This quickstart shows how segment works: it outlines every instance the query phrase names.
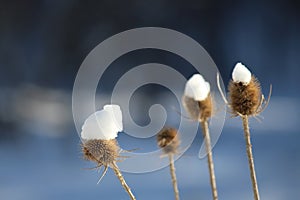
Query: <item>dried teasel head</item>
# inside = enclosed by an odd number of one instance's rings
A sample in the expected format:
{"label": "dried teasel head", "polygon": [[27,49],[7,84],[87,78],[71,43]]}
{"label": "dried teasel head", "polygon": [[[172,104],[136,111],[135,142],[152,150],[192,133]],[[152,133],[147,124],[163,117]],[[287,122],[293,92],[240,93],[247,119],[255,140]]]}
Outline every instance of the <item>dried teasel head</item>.
{"label": "dried teasel head", "polygon": [[[234,116],[241,115],[246,115],[250,116],[253,115],[257,115],[264,109],[262,105],[265,101],[261,91],[260,83],[243,64],[237,63],[233,71],[232,75],[232,79],[229,84],[229,104],[231,108],[232,112]],[[268,102],[264,105],[266,106]],[[270,99],[270,94],[269,97]]]}
{"label": "dried teasel head", "polygon": [[174,154],[178,153],[178,149],[180,142],[179,135],[178,137],[178,132],[176,129],[167,127],[164,127],[157,135],[157,143],[160,148],[162,148],[165,154]]}
{"label": "dried teasel head", "polygon": [[190,116],[193,120],[202,121],[204,121],[211,117],[213,113],[213,107],[212,98],[210,92],[210,84],[204,80],[204,78],[199,74],[195,74],[187,81],[183,98],[182,97],[183,104]]}
{"label": "dried teasel head", "polygon": [[101,177],[98,182],[99,183],[101,179],[105,174],[108,168],[109,167],[113,166],[119,156],[120,149],[116,139],[118,132],[122,131],[123,127],[122,118],[122,113],[120,107],[117,105],[105,105],[103,109],[94,113],[87,118],[82,127],[81,135],[82,141],[82,146],[83,158],[86,160],[95,162],[97,164],[96,168],[105,167],[105,169]]}
{"label": "dried teasel head", "polygon": [[122,131],[123,127],[122,120],[122,115],[120,107],[117,105],[105,105],[103,109],[94,113],[87,118],[82,127],[81,137],[83,141],[82,146],[83,155],[84,159],[91,161],[96,162],[98,167],[103,166],[107,167],[115,161],[119,155],[119,147],[116,139],[118,132]]}
{"label": "dried teasel head", "polygon": [[109,140],[91,139],[93,140],[88,140],[84,142],[83,142],[82,146],[83,158],[86,160],[96,162],[98,168],[102,166],[107,167],[111,165],[116,161],[119,156],[119,153],[120,149],[116,140],[114,139]]}
{"label": "dried teasel head", "polygon": [[212,116],[213,112],[213,105],[211,95],[209,94],[207,98],[205,100],[201,101],[196,101],[192,98],[185,96],[183,96],[183,104],[190,116],[193,120],[202,121],[204,121],[208,119]]}

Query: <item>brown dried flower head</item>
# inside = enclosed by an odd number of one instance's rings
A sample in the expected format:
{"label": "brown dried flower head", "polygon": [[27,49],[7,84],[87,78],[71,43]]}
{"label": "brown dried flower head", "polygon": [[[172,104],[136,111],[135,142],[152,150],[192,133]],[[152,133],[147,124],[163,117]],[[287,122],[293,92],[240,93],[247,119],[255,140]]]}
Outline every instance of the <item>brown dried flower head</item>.
{"label": "brown dried flower head", "polygon": [[119,147],[116,140],[115,139],[107,140],[94,139],[92,140],[88,140],[86,141],[82,144],[83,158],[90,161],[96,162],[98,167],[103,166],[107,167],[111,165],[119,156]]}
{"label": "brown dried flower head", "polygon": [[102,110],[97,111],[88,117],[85,121],[82,127],[81,137],[83,142],[82,145],[83,156],[85,160],[93,161],[97,163],[97,167],[105,166],[106,167],[110,166],[119,156],[119,147],[116,139],[118,132],[122,131],[123,127],[122,120],[122,113],[120,107],[117,105],[105,105]]}
{"label": "brown dried flower head", "polygon": [[261,104],[261,97],[262,97],[260,85],[257,79],[253,76],[252,76],[251,80],[248,84],[244,84],[241,82],[234,82],[232,79],[229,84],[229,94],[230,98],[229,103],[233,113],[236,117],[239,114],[243,115],[247,115],[249,116],[258,114],[259,108]]}
{"label": "brown dried flower head", "polygon": [[179,138],[177,129],[165,127],[157,134],[157,142],[159,147],[163,149],[164,153],[169,154],[174,154],[178,153],[178,147],[180,143],[180,139]]}
{"label": "brown dried flower head", "polygon": [[187,82],[185,88],[184,95],[182,99],[183,103],[184,106],[187,111],[192,119],[195,120],[200,121],[204,121],[211,117],[212,115],[213,110],[213,106],[212,99],[210,91],[210,84],[207,82],[205,80],[200,74],[194,74]]}
{"label": "brown dried flower head", "polygon": [[209,94],[205,100],[201,101],[197,101],[193,98],[187,96],[183,96],[183,104],[185,108],[189,114],[192,119],[195,120],[200,121],[204,121],[211,117],[213,113],[213,105],[211,95]]}
{"label": "brown dried flower head", "polygon": [[259,114],[263,110],[262,105],[264,101],[259,82],[251,73],[242,63],[237,63],[233,71],[232,75],[232,79],[229,84],[229,104],[231,108],[232,112],[234,116],[241,115],[245,115],[250,116]]}

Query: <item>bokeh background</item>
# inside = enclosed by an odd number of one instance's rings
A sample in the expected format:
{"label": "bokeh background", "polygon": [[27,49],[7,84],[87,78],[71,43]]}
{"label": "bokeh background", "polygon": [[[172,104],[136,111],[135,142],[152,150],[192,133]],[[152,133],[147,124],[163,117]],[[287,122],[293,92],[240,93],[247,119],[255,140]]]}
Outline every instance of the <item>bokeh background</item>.
{"label": "bokeh background", "polygon": [[[264,118],[261,123],[256,120],[251,121],[253,146],[261,199],[267,200],[300,199],[300,135],[299,131],[300,113],[299,99],[300,53],[300,2],[295,0],[255,1],[246,0],[225,2],[213,0],[188,1],[138,1],[95,1],[5,0],[0,0],[0,199],[10,200],[61,199],[129,199],[111,170],[100,184],[96,185],[99,175],[96,171],[82,170],[93,165],[81,160],[80,141],[72,119],[71,98],[74,79],[82,61],[93,48],[107,38],[122,31],[138,27],[151,26],[170,28],[181,32],[193,38],[207,50],[220,70],[225,84],[229,81],[232,68],[237,61],[242,61],[259,77],[264,93],[268,94],[269,84],[273,85],[272,99],[266,111],[262,114]],[[240,119],[228,118],[221,136],[214,150],[215,167],[220,199],[228,200],[237,199],[252,200],[252,192]],[[191,147],[176,164],[180,191],[182,199],[211,199],[206,160],[197,157],[202,139],[200,129],[198,135]],[[187,62],[175,55],[163,51],[147,49],[131,52],[117,59],[106,73],[103,81],[108,83],[98,87],[98,95],[108,97],[114,85],[112,80],[136,65],[151,62],[156,62],[168,65],[178,70],[188,78],[196,71]],[[173,199],[173,195],[168,168],[154,172],[145,174],[123,174],[139,199]],[[139,124],[147,124],[149,119],[141,117],[147,115],[149,106],[154,102],[169,103],[164,94],[164,89],[157,86],[145,86],[139,92],[145,103],[131,107],[135,113],[141,113],[134,117]],[[172,123],[178,123],[174,117]],[[125,144],[127,140],[119,139]]]}

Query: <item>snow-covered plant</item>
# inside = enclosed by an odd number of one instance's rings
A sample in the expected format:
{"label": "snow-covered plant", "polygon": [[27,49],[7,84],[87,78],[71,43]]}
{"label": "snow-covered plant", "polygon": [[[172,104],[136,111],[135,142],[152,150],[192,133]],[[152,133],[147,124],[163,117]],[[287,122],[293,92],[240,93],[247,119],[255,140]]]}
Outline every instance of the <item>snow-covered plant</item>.
{"label": "snow-covered plant", "polygon": [[213,113],[213,105],[212,98],[210,92],[210,84],[199,74],[195,74],[186,82],[184,94],[182,100],[183,100],[183,104],[192,119],[200,122],[202,129],[203,136],[205,141],[207,154],[209,172],[210,176],[210,181],[212,192],[213,199],[216,200],[218,199],[217,189],[216,182],[212,152],[211,147],[211,143],[208,125],[208,121],[211,117]]}
{"label": "snow-covered plant", "polygon": [[272,87],[270,87],[270,92],[267,101],[262,94],[260,84],[256,77],[254,76],[246,66],[239,62],[235,66],[232,73],[232,79],[230,82],[228,87],[229,91],[229,103],[220,88],[219,79],[219,76],[217,80],[219,88],[224,100],[228,105],[232,112],[233,116],[240,116],[243,122],[244,136],[245,137],[247,154],[253,191],[255,200],[260,200],[254,164],[249,126],[249,116],[256,116],[260,114],[267,106],[270,99]]}
{"label": "snow-covered plant", "polygon": [[120,149],[117,142],[116,138],[119,132],[123,131],[122,114],[120,107],[117,105],[105,105],[102,110],[96,112],[89,116],[84,123],[82,127],[81,135],[82,141],[82,147],[83,155],[84,159],[95,162],[97,164],[96,168],[104,167],[103,173],[98,182],[99,183],[106,173],[109,167],[111,167],[120,181],[122,185],[132,200],[136,200],[131,190],[127,184],[116,163],[119,156]]}

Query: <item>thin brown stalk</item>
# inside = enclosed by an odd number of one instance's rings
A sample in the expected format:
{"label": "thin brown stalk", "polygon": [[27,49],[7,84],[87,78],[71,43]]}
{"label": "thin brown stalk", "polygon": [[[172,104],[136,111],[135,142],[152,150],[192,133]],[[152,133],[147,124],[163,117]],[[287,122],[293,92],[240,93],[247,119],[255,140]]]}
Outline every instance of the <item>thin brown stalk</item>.
{"label": "thin brown stalk", "polygon": [[119,180],[121,184],[128,194],[131,199],[132,200],[136,200],[136,199],[132,192],[130,188],[127,184],[121,172],[115,162],[113,162],[112,165],[113,171],[114,169],[115,174]]}
{"label": "thin brown stalk", "polygon": [[211,148],[211,142],[209,133],[208,122],[207,120],[203,120],[200,122],[202,127],[204,139],[205,139],[206,148],[207,154],[208,163],[210,178],[211,187],[212,191],[213,200],[218,200],[218,196],[217,189],[216,180],[214,170],[213,158]]}
{"label": "thin brown stalk", "polygon": [[255,170],[252,149],[250,134],[248,116],[246,115],[242,115],[244,116],[241,116],[243,122],[244,134],[245,137],[247,154],[249,167],[250,169],[250,173],[252,184],[253,191],[255,200],[259,200],[260,199],[259,194],[258,187]]}
{"label": "thin brown stalk", "polygon": [[175,196],[175,200],[179,200],[180,199],[179,196],[179,192],[177,182],[175,170],[174,161],[173,154],[170,153],[169,156],[170,168],[170,172],[172,180],[173,187]]}

